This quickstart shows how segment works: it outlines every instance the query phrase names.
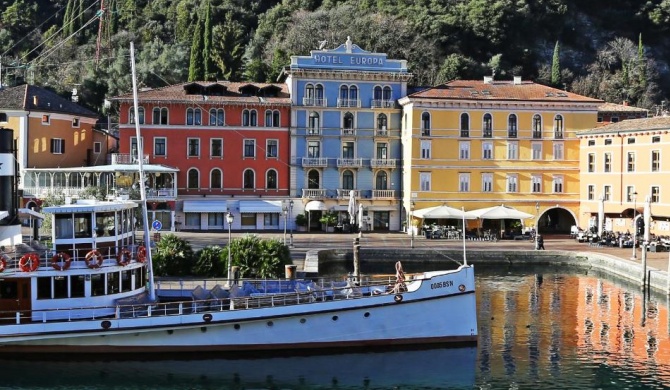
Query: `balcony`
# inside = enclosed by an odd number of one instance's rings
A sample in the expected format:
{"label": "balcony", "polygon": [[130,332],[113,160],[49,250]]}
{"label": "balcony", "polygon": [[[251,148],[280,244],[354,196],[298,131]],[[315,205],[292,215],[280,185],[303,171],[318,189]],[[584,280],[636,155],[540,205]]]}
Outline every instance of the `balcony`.
{"label": "balcony", "polygon": [[309,128],[305,129],[307,135],[321,135],[321,129],[319,128]]}
{"label": "balcony", "polygon": [[564,138],[563,131],[561,130],[554,130],[554,139],[562,139]]}
{"label": "balcony", "polygon": [[302,158],[302,166],[305,167],[327,167],[328,165],[328,159],[326,158]]}
{"label": "balcony", "polygon": [[350,192],[354,192],[355,199],[360,197],[360,191],[358,190],[342,189],[338,189],[337,192],[337,198],[340,199],[349,199],[350,195]]}
{"label": "balcony", "polygon": [[383,128],[379,129],[375,129],[374,136],[377,137],[387,137],[389,136],[389,132],[385,126]]}
{"label": "balcony", "polygon": [[371,108],[395,108],[395,101],[387,99],[372,99],[371,102]]}
{"label": "balcony", "polygon": [[396,168],[396,160],[394,159],[370,159],[370,164],[372,168]]}
{"label": "balcony", "polygon": [[341,168],[346,168],[348,167],[353,168],[357,168],[362,166],[362,158],[338,158],[337,161],[337,166]]}
{"label": "balcony", "polygon": [[361,107],[361,103],[359,99],[350,99],[338,98],[337,101],[337,107],[344,108],[350,107],[353,108],[359,108]]}
{"label": "balcony", "polygon": [[375,199],[395,199],[395,190],[373,190],[372,193],[372,198]]}
{"label": "balcony", "polygon": [[355,136],[356,134],[356,129],[352,128],[341,128],[341,136]]}
{"label": "balcony", "polygon": [[302,192],[302,197],[308,199],[324,199],[327,197],[326,194],[327,189],[303,189]]}
{"label": "balcony", "polygon": [[[124,165],[137,164],[137,159],[134,155],[128,154],[122,154],[119,153],[111,155],[111,165]],[[146,164],[150,163],[149,162],[149,155],[144,155],[142,163]]]}
{"label": "balcony", "polygon": [[328,106],[327,105],[327,99],[323,98],[305,97],[303,99],[303,106],[324,107]]}

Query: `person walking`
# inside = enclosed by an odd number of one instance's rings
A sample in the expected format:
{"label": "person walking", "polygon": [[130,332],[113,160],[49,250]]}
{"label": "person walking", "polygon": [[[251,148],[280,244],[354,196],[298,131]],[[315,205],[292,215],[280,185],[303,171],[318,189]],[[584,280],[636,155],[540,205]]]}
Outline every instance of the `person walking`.
{"label": "person walking", "polygon": [[544,242],[543,237],[539,234],[537,234],[536,237],[536,250],[545,250],[544,246]]}

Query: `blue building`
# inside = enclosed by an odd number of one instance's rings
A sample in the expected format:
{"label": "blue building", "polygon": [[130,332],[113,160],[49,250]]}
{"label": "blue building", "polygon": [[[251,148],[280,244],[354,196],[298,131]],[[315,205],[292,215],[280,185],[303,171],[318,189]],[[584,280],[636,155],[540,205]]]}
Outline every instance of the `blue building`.
{"label": "blue building", "polygon": [[401,109],[396,100],[407,95],[407,83],[413,75],[407,72],[406,60],[391,60],[383,53],[371,53],[360,48],[348,38],[347,42],[332,50],[313,50],[309,56],[292,56],[290,66],[282,71],[291,96],[291,197],[301,198],[306,209],[319,210],[310,214],[310,224],[313,230],[323,212],[336,212],[341,226],[346,230],[350,217],[347,211],[350,190],[354,192],[358,204],[363,206],[362,218],[356,217],[356,223],[365,231],[399,230],[402,217],[400,199],[401,179]]}

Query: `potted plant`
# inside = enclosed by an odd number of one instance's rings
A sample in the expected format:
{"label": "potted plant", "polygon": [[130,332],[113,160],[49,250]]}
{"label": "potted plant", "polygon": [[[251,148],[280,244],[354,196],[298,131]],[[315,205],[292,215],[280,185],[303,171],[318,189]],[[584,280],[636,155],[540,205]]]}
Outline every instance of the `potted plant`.
{"label": "potted plant", "polygon": [[305,213],[301,213],[296,215],[295,222],[298,231],[305,231],[308,223],[307,215]]}
{"label": "potted plant", "polygon": [[326,232],[333,232],[338,220],[337,214],[330,212],[325,212],[319,220],[325,227]]}

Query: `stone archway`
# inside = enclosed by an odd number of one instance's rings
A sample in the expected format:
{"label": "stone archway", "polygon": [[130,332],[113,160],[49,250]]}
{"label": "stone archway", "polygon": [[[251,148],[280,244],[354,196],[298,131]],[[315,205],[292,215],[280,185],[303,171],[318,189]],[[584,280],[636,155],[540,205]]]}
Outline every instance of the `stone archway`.
{"label": "stone archway", "polygon": [[545,234],[563,234],[570,235],[572,225],[577,225],[577,218],[571,210],[558,206],[543,211],[538,217],[537,229],[538,233]]}

